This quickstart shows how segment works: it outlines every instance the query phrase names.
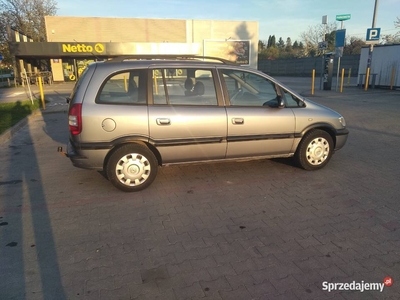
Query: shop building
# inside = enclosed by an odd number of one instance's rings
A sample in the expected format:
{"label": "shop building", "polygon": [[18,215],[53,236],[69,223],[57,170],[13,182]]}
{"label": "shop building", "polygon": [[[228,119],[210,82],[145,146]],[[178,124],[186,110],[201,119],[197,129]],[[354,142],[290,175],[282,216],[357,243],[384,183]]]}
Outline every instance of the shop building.
{"label": "shop building", "polygon": [[141,54],[190,54],[221,57],[245,65],[257,68],[257,59],[259,35],[258,30],[258,22],[254,21],[187,20],[163,19],[116,18],[45,16],[47,42],[35,42],[17,32],[10,30],[10,50],[15,59],[15,67],[18,75],[25,70],[33,74],[41,71],[40,61],[47,60],[53,81],[75,81],[90,62],[109,59],[118,56]]}

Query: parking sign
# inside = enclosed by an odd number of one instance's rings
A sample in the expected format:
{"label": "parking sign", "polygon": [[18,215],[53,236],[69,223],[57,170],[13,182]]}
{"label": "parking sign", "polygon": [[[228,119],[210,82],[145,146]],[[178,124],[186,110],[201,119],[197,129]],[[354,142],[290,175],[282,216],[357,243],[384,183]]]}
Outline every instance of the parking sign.
{"label": "parking sign", "polygon": [[380,28],[369,28],[368,30],[367,28],[366,41],[366,42],[370,44],[373,43],[378,43],[380,38]]}

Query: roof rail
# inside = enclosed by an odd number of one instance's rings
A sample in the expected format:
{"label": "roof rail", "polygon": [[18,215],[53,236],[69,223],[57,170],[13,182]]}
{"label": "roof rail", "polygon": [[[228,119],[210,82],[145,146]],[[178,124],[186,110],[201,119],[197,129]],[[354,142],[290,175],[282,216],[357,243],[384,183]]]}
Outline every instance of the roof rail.
{"label": "roof rail", "polygon": [[209,60],[215,60],[223,63],[224,64],[237,65],[236,63],[225,59],[216,57],[208,56],[202,56],[190,54],[137,54],[139,55],[134,55],[118,56],[105,61],[105,63],[118,62],[122,62],[126,60],[194,60],[198,59]]}

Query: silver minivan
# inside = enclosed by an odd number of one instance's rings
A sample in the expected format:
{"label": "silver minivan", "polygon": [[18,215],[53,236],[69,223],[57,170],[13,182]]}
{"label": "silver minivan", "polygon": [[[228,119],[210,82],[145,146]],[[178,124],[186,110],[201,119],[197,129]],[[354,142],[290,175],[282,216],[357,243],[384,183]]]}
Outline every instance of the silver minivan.
{"label": "silver minivan", "polygon": [[149,186],[156,177],[159,166],[179,163],[284,157],[293,157],[298,165],[307,170],[316,170],[326,166],[335,150],[343,148],[348,136],[344,118],[337,112],[303,98],[264,73],[217,58],[190,56],[169,56],[147,56],[119,57],[107,61],[90,64],[78,80],[70,97],[68,119],[70,132],[67,155],[76,167],[103,171],[114,186],[126,192],[139,191]]}

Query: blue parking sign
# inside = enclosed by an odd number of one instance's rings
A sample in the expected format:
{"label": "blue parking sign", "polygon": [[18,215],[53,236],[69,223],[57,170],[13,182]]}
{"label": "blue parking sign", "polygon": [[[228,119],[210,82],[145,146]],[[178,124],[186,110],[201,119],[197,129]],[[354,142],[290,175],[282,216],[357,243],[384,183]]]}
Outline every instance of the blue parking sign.
{"label": "blue parking sign", "polygon": [[380,32],[381,28],[369,28],[368,30],[367,28],[366,41],[369,42],[378,42],[380,38]]}

